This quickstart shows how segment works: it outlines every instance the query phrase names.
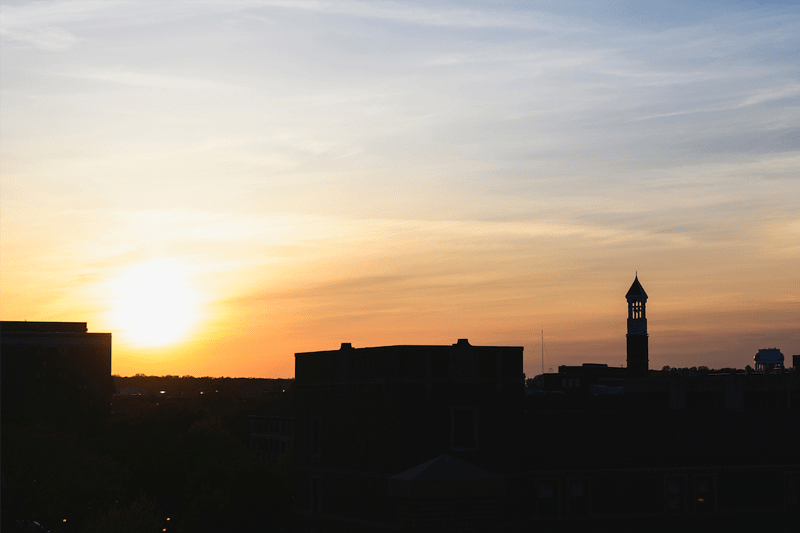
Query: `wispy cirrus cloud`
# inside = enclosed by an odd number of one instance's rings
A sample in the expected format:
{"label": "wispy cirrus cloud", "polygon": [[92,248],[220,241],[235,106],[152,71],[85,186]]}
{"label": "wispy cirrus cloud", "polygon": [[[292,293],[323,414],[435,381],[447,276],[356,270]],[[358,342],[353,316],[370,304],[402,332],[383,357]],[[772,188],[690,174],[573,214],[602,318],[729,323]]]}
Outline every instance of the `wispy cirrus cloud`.
{"label": "wispy cirrus cloud", "polygon": [[515,9],[513,14],[501,9],[493,9],[491,5],[484,5],[479,8],[470,8],[414,2],[396,2],[324,1],[314,0],[288,1],[282,0],[245,3],[238,4],[255,8],[276,7],[288,9],[354,17],[368,19],[378,19],[397,22],[431,26],[458,28],[509,28],[550,32],[557,31],[577,31],[587,29],[587,24],[551,13],[526,9]]}
{"label": "wispy cirrus cloud", "polygon": [[52,52],[67,51],[81,39],[74,33],[63,26],[90,19],[99,11],[114,9],[120,3],[111,1],[107,2],[81,0],[73,2],[31,2],[14,4],[4,3],[0,8],[0,38],[7,43],[15,43],[22,46],[28,46]]}
{"label": "wispy cirrus cloud", "polygon": [[63,72],[59,74],[64,76],[115,83],[135,87],[140,87],[186,91],[222,91],[234,93],[253,91],[249,88],[230,84],[220,80],[187,77],[150,72],[119,69],[109,69],[105,70],[77,72]]}
{"label": "wispy cirrus cloud", "polygon": [[62,28],[54,27],[14,28],[3,27],[2,32],[2,40],[14,42],[52,52],[64,51],[69,49],[80,40],[76,35]]}

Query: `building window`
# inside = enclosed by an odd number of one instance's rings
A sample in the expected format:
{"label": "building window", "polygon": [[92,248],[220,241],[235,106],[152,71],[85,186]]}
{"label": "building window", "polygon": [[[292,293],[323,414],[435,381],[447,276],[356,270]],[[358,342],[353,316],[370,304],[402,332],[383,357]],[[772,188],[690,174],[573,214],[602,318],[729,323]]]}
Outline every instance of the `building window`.
{"label": "building window", "polygon": [[784,480],[784,499],[786,507],[795,508],[800,507],[800,476],[796,473],[786,473]]}
{"label": "building window", "polygon": [[312,476],[310,480],[310,510],[315,513],[321,513],[321,480],[319,476]]}
{"label": "building window", "polygon": [[311,440],[310,444],[311,452],[312,456],[319,457],[321,454],[321,436],[320,419],[311,419]]}
{"label": "building window", "polygon": [[478,418],[477,409],[466,407],[454,407],[451,412],[451,448],[454,450],[478,450]]}
{"label": "building window", "polygon": [[716,480],[714,476],[696,476],[694,479],[694,506],[695,510],[700,512],[716,510]]}
{"label": "building window", "polygon": [[685,478],[681,477],[667,477],[665,481],[665,497],[666,495],[665,507],[668,512],[679,512],[685,510]]}
{"label": "building window", "polygon": [[538,517],[555,517],[559,515],[559,509],[558,486],[556,480],[550,480],[546,479],[536,481],[535,498],[535,512]]}
{"label": "building window", "polygon": [[571,479],[568,483],[568,497],[569,514],[573,516],[584,516],[590,514],[589,481],[584,479]]}

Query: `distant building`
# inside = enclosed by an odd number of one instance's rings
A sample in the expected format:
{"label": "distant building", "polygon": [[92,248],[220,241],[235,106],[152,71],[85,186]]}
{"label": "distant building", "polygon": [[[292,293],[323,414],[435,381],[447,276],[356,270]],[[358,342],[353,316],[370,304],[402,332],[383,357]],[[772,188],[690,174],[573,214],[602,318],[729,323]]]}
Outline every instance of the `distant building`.
{"label": "distant building", "polygon": [[114,388],[111,372],[112,339],[110,333],[89,333],[85,322],[37,322],[1,321],[0,326],[0,355],[2,371],[2,411],[4,417],[22,417],[28,419],[59,419],[104,412],[108,409]]}
{"label": "distant building", "polygon": [[283,456],[291,446],[294,436],[295,415],[294,410],[294,397],[289,397],[278,400],[260,409],[248,417],[250,421],[250,451],[256,459],[275,461]]}
{"label": "distant building", "polygon": [[541,377],[541,389],[526,393],[526,409],[537,411],[596,410],[622,411],[657,410],[729,410],[800,409],[800,377],[795,373],[756,372],[748,374],[743,371],[727,373],[693,372],[687,369],[667,371],[651,371],[648,376],[639,377],[626,375],[623,368],[585,366],[560,366],[558,374],[546,374]]}
{"label": "distant building", "polygon": [[628,306],[627,333],[627,368],[614,368],[601,363],[585,363],[580,366],[559,365],[557,374],[551,373],[541,375],[541,389],[526,392],[526,408],[534,410],[646,410],[687,409],[720,410],[796,409],[800,407],[800,382],[794,377],[784,373],[784,355],[776,348],[759,350],[754,359],[756,372],[748,376],[745,372],[712,374],[686,369],[682,372],[649,372],[646,307],[647,295],[638,279],[638,274],[626,295]]}
{"label": "distant building", "polygon": [[784,367],[784,355],[776,348],[769,349],[760,349],[754,357],[755,367],[755,371],[770,372],[781,371]]}

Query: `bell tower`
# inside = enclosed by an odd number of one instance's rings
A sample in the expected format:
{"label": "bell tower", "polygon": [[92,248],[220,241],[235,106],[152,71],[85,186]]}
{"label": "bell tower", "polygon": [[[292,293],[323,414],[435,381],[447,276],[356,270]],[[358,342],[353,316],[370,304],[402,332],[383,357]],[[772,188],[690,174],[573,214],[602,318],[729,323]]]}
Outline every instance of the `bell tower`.
{"label": "bell tower", "polygon": [[626,295],[628,306],[627,333],[627,367],[630,374],[635,375],[645,375],[649,369],[647,321],[645,311],[646,307],[647,295],[639,281],[637,273],[634,281]]}

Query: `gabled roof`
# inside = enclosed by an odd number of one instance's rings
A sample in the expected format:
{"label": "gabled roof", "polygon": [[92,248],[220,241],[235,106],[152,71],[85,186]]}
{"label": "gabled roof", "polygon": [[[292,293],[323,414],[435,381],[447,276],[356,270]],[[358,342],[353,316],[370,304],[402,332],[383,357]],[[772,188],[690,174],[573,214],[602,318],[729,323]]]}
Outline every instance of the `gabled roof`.
{"label": "gabled roof", "polygon": [[643,288],[638,279],[638,274],[637,274],[633,283],[627,293],[625,298],[636,297],[643,297],[647,300],[647,295]]}
{"label": "gabled roof", "polygon": [[493,479],[498,478],[498,476],[481,468],[459,459],[448,454],[445,454],[411,468],[401,473],[391,477],[391,479],[406,481],[453,480],[464,480]]}

